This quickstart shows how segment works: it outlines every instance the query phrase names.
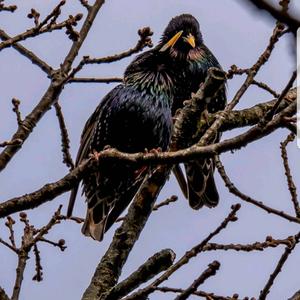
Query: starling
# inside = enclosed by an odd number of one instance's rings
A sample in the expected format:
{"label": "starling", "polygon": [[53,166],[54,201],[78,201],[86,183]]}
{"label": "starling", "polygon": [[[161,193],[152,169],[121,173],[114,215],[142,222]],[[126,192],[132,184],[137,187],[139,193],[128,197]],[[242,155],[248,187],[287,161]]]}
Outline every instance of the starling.
{"label": "starling", "polygon": [[[173,79],[176,85],[175,94],[173,101],[172,112],[174,116],[177,109],[183,107],[183,101],[191,98],[191,94],[196,92],[205,79],[209,68],[214,67],[222,69],[218,61],[205,44],[204,44],[198,21],[191,14],[183,14],[173,18],[169,23],[163,34],[161,41],[157,47],[162,52],[167,52],[172,60],[172,70],[175,75]],[[213,177],[214,169],[214,164],[212,159],[200,159],[184,164],[186,173],[187,185],[179,165],[175,166],[173,170],[178,181],[192,208],[198,209],[205,205],[212,208],[218,204],[219,197]],[[225,87],[221,89],[216,98],[207,104],[207,112],[212,113],[225,109],[226,101],[226,92]],[[180,33],[180,37],[174,45],[170,46],[169,43],[170,39]],[[215,142],[220,139],[220,134],[215,138]],[[190,146],[196,141],[190,141]]]}
{"label": "starling", "polygon": [[[82,133],[81,142],[76,161],[77,165],[95,151],[99,152],[107,146],[112,147],[127,153],[131,153],[160,148],[165,152],[170,142],[172,127],[171,105],[174,95],[171,68],[166,66],[164,60],[167,54],[157,51],[144,56],[137,64],[133,63],[126,69],[124,83],[117,86],[105,96],[87,122]],[[97,240],[101,241],[105,233],[129,204],[136,193],[150,168],[134,166],[126,163],[113,160],[100,161],[98,169],[83,177],[83,191],[86,197],[87,205],[87,215],[82,229],[82,233]],[[71,216],[78,186],[72,189],[67,216]]]}

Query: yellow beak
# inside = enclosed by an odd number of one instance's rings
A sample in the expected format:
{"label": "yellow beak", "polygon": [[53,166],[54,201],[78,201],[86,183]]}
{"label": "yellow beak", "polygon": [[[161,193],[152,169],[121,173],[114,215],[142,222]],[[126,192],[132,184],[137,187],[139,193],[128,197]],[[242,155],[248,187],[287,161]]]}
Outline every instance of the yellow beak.
{"label": "yellow beak", "polygon": [[180,31],[174,35],[160,50],[160,52],[164,52],[165,51],[171,47],[173,47],[177,41],[181,36],[183,32],[184,31]]}
{"label": "yellow beak", "polygon": [[184,40],[188,43],[189,43],[192,48],[195,48],[196,44],[195,43],[195,38],[191,33],[186,37],[184,37]]}

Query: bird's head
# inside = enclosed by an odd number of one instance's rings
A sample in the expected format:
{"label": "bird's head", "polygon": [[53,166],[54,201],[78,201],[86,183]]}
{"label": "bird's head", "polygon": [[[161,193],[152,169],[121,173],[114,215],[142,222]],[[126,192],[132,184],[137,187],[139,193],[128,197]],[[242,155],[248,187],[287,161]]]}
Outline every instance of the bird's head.
{"label": "bird's head", "polygon": [[179,58],[185,57],[189,55],[189,53],[198,47],[203,43],[202,35],[200,31],[200,27],[198,22],[192,15],[188,14],[182,14],[171,19],[162,36],[160,44],[161,45],[160,52],[168,52]]}

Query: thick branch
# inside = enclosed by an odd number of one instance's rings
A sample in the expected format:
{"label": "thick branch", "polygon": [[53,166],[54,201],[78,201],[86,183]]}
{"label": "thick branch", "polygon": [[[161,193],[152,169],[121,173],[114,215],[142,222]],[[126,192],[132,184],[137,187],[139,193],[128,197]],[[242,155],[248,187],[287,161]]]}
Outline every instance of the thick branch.
{"label": "thick branch", "polygon": [[10,299],[3,288],[0,287],[0,300],[10,300]]}
{"label": "thick branch", "polygon": [[119,299],[124,296],[127,295],[136,288],[149,280],[172,265],[174,261],[176,256],[174,252],[170,249],[165,249],[155,254],[151,257],[141,266],[127,278],[123,281],[118,284],[110,290],[107,296],[101,297],[101,300],[112,300]]}
{"label": "thick branch", "polygon": [[135,197],[122,224],[115,232],[112,243],[98,265],[89,286],[86,290],[82,298],[84,300],[93,300],[97,299],[110,290],[117,282],[121,273],[121,271],[133,247],[145,225],[151,213],[155,201],[169,174],[169,168],[164,167],[160,167],[142,186],[139,193]]}
{"label": "thick branch", "polygon": [[[198,157],[211,157],[218,153],[221,153],[235,149],[238,149],[268,134],[281,126],[282,116],[293,115],[296,111],[296,103],[294,101],[263,128],[258,125],[252,128],[246,132],[233,138],[211,145],[200,147],[196,145],[190,147],[186,149],[174,152],[152,153],[139,153],[133,154],[123,153],[113,149],[104,150],[99,153],[99,159],[109,159],[120,160],[138,164],[171,164],[190,161]],[[35,207],[43,203],[53,199],[57,196],[71,189],[82,177],[84,171],[87,171],[88,166],[88,162],[86,161],[59,181],[47,185],[33,193],[12,199],[0,204],[0,218],[12,213],[22,210]],[[285,217],[291,221],[299,223],[300,219],[285,214]],[[91,166],[96,166],[98,161],[91,161]]]}

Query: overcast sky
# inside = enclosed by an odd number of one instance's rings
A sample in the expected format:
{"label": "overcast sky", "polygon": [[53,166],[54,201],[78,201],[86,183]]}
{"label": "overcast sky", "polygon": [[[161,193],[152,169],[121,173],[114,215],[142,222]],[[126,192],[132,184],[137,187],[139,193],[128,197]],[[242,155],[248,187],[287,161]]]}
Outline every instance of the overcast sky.
{"label": "overcast sky", "polygon": [[[155,45],[169,20],[180,13],[191,13],[198,19],[206,45],[211,49],[226,71],[233,63],[242,68],[250,67],[265,48],[275,24],[273,20],[245,5],[246,0],[212,0],[208,1],[190,0],[186,1],[174,0],[106,0],[80,52],[79,59],[84,55],[99,57],[124,51],[135,45],[138,38],[137,29],[149,25],[154,32],[153,40]],[[79,299],[89,283],[97,264],[109,245],[115,226],[106,234],[103,242],[99,243],[83,236],[80,231],[81,225],[65,222],[55,228],[48,236],[52,239],[65,238],[68,248],[63,253],[47,245],[40,245],[44,277],[41,283],[31,282],[35,267],[33,258],[28,263],[20,299]],[[179,201],[152,214],[124,269],[123,279],[154,253],[164,248],[172,248],[179,257],[209,234],[228,213],[232,204],[240,201],[228,192],[217,174],[216,179],[221,201],[217,208],[194,211],[189,207],[172,177],[159,196],[160,201],[174,194],[179,196]],[[201,289],[223,295],[258,296],[284,249],[279,247],[262,252],[240,253],[231,251],[203,253],[171,277],[166,285],[185,288],[205,269],[208,263],[215,259],[220,260],[221,268],[217,275],[207,280]],[[226,153],[221,157],[232,180],[242,191],[271,206],[294,214],[280,156],[279,144],[287,134],[287,130],[280,130],[275,133],[234,153]],[[46,183],[57,180],[67,173],[60,150],[60,132],[53,108],[42,119],[22,148],[0,175],[0,201],[34,191]],[[11,111],[11,97],[21,99],[21,111],[23,116],[27,115],[41,98],[49,84],[49,80],[39,69],[11,48],[0,52],[0,80],[1,84],[0,105],[0,141],[8,140],[16,129],[15,115]],[[268,214],[255,207],[242,203],[238,222],[233,223],[213,241],[224,243],[250,243],[264,240],[267,234],[279,239],[296,234],[300,227]],[[72,156],[76,154],[82,129],[86,120],[102,98],[115,85],[97,84],[69,84],[62,93],[60,100],[70,135]],[[257,77],[279,91],[285,86],[295,66],[291,38],[287,36],[278,43],[269,62],[262,68]],[[61,31],[26,40],[25,45],[56,69],[62,61],[72,44]],[[25,17],[33,6],[44,17],[59,1],[16,0],[6,2],[18,4],[18,10],[13,14],[1,12],[0,27],[12,35],[23,31],[31,26],[33,22]],[[268,299],[286,299],[300,288],[299,268],[300,250],[298,246],[277,278]],[[0,284],[10,295],[15,276],[16,255],[2,246],[0,250]],[[31,221],[38,227],[46,224],[60,203],[67,205],[68,193],[28,213]],[[131,58],[113,64],[85,67],[80,76],[121,76]],[[251,87],[246,93],[238,107],[249,107],[258,102],[270,100],[271,96],[255,87]],[[288,147],[292,171],[297,184],[300,180],[299,151],[295,143]],[[74,0],[69,0],[63,11],[64,17],[85,10]],[[228,99],[231,100],[244,78],[236,78],[228,83]],[[83,198],[78,197],[74,214],[84,218],[86,208]],[[175,295],[155,293],[149,299],[173,299]],[[0,225],[0,237],[7,238],[6,228],[2,219]],[[246,129],[223,134],[223,139]]]}

